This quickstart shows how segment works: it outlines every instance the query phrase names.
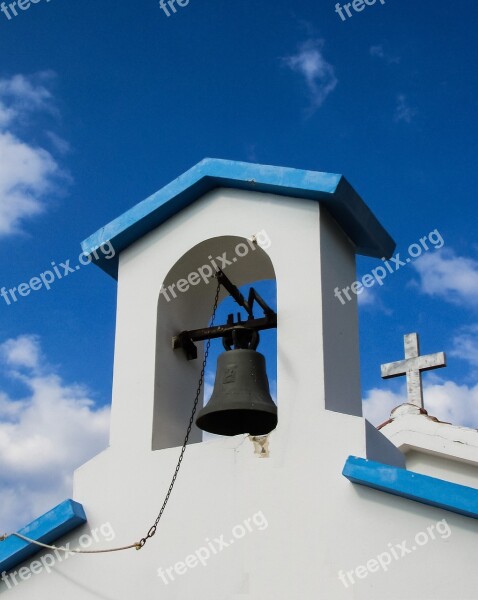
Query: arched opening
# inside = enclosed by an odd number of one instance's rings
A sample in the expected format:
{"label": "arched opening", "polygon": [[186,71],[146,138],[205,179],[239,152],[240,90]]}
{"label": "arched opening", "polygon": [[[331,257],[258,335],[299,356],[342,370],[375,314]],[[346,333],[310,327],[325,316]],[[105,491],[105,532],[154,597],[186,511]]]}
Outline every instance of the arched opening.
{"label": "arched opening", "polygon": [[[264,231],[251,240],[235,236],[224,236],[208,239],[193,247],[178,260],[170,270],[163,283],[158,303],[155,367],[154,407],[152,441],[152,450],[176,447],[182,444],[192,408],[202,363],[204,347],[203,343],[197,343],[198,359],[188,361],[183,349],[172,350],[172,338],[181,332],[208,326],[216,290],[216,281],[213,276],[216,267],[222,268],[229,279],[240,288],[256,282],[271,281],[257,286],[260,293],[268,285],[268,302],[275,309],[275,275],[272,263],[266,251],[271,243]],[[267,347],[268,367],[272,374],[270,381],[275,381],[276,365],[275,329],[272,333],[263,333],[260,351]],[[225,322],[224,312],[238,312],[238,306],[233,307],[225,302],[219,309],[216,324]],[[214,370],[221,340],[216,340],[210,354],[209,371]],[[189,442],[201,442],[202,432],[194,425]],[[220,302],[229,294],[221,287]],[[199,407],[203,406],[203,398],[199,398]]]}

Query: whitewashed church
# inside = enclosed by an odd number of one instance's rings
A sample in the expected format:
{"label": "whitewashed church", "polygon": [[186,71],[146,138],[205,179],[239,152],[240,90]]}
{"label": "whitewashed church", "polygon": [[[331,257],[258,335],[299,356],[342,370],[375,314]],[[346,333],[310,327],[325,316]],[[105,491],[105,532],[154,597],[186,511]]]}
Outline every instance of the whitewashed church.
{"label": "whitewashed church", "polygon": [[[444,353],[421,357],[416,333],[405,336],[404,358],[382,366],[382,377],[406,376],[409,402],[394,409],[389,420],[377,429],[363,418],[360,386],[357,302],[338,303],[333,291],[356,281],[355,256],[391,257],[395,242],[346,179],[339,175],[207,158],[83,242],[83,247],[106,275],[117,279],[118,289],[110,446],[75,472],[72,497],[0,543],[0,593],[13,600],[131,600],[136,598],[174,600],[478,600],[478,571],[474,554],[478,545],[478,431],[440,422],[423,407],[421,371],[445,365]],[[262,330],[277,328],[277,408],[270,397],[258,336]],[[212,400],[202,408],[204,355],[212,338],[224,340]],[[277,312],[257,294],[242,295],[239,289],[263,280],[276,280]],[[216,304],[231,295],[247,316],[211,322]],[[116,258],[107,261],[97,250],[108,242],[116,249]],[[190,421],[190,434],[182,462],[177,463]],[[157,527],[153,525],[168,491],[172,490]],[[220,434],[204,442],[202,430]],[[102,534],[114,530],[114,540]]]}

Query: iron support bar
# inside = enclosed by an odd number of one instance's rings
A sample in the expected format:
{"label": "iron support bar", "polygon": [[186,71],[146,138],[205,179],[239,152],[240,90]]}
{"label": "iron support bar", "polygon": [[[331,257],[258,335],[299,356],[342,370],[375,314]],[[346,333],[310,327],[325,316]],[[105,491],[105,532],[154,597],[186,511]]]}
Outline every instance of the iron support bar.
{"label": "iron support bar", "polygon": [[[253,288],[250,289],[247,302],[239,290],[226,276],[220,269],[216,274],[218,281],[229,293],[239,306],[245,309],[250,318],[246,321],[242,321],[239,313],[238,320],[235,324],[233,314],[228,316],[227,324],[211,327],[182,332],[172,338],[172,345],[173,351],[182,347],[185,352],[188,360],[192,360],[197,358],[197,349],[194,342],[230,336],[234,330],[239,328],[257,332],[269,329],[277,328],[277,315]],[[264,318],[254,319],[253,308],[254,301],[264,310]]]}

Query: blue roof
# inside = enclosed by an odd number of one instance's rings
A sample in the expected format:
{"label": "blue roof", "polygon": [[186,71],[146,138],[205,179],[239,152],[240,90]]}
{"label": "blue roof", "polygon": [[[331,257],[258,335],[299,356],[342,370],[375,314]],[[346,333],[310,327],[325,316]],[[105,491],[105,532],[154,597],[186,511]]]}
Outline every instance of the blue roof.
{"label": "blue roof", "polygon": [[[133,207],[82,242],[82,250],[105,271],[117,279],[118,257],[120,252],[213,189],[223,187],[314,200],[325,206],[353,243],[357,254],[380,258],[388,258],[393,254],[395,243],[354,189],[342,175],[218,159],[206,158],[157,192]],[[115,250],[115,256],[107,260],[98,249],[109,242]]]}
{"label": "blue roof", "polygon": [[418,502],[473,518],[478,519],[478,489],[448,481],[400,468],[353,456],[349,456],[345,464],[342,474],[352,482]]}
{"label": "blue roof", "polygon": [[[31,539],[46,544],[51,544],[55,541],[71,531],[87,522],[86,516],[82,505],[72,500],[68,499],[17,532]],[[38,545],[25,541],[12,535],[0,544],[0,573],[11,570],[29,558],[42,550]]]}

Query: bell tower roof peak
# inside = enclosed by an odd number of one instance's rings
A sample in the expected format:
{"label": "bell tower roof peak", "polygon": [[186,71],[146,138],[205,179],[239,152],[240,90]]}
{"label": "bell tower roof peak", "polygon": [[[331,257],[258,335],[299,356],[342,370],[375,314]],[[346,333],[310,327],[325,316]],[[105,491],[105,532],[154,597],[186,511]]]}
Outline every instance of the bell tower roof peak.
{"label": "bell tower roof peak", "polygon": [[[342,175],[329,173],[211,158],[205,158],[180,176],[97,231],[82,243],[82,249],[100,268],[117,279],[119,253],[157,227],[215,188],[232,188],[241,190],[317,201],[326,208],[354,245],[357,254],[379,258],[391,256],[396,245],[393,240],[358,194]],[[110,243],[115,250],[116,256],[107,261],[101,253],[92,254],[103,245]]]}

